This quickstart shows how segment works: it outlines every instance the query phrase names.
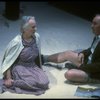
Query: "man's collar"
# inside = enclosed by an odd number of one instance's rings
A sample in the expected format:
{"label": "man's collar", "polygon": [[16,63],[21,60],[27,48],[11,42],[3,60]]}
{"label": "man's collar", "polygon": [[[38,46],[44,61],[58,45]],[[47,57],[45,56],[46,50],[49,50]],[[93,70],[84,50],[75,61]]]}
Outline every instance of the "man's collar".
{"label": "man's collar", "polygon": [[100,40],[100,35],[98,35],[98,36]]}
{"label": "man's collar", "polygon": [[95,37],[100,39],[100,35],[99,35],[95,36]]}

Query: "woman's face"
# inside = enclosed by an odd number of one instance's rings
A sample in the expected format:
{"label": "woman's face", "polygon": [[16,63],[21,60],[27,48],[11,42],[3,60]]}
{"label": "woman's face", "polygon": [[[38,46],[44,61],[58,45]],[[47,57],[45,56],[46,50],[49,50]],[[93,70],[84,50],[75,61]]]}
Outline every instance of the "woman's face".
{"label": "woman's face", "polygon": [[29,27],[24,31],[25,33],[28,37],[34,35],[34,34],[36,31],[36,24],[35,20],[31,19],[28,21],[28,23]]}

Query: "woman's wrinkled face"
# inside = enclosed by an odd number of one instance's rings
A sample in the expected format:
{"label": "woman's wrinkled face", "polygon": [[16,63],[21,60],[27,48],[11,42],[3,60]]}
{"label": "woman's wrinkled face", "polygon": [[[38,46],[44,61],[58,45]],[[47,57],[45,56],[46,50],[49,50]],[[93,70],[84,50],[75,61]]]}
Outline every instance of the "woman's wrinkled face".
{"label": "woman's wrinkled face", "polygon": [[26,36],[30,36],[34,35],[35,31],[36,33],[36,24],[35,20],[31,19],[30,19],[27,24],[28,24],[28,28],[24,31],[25,33],[26,34],[28,35]]}
{"label": "woman's wrinkled face", "polygon": [[92,25],[91,26],[93,31],[95,35],[100,35],[100,16],[96,16],[96,18],[95,16],[92,22]]}

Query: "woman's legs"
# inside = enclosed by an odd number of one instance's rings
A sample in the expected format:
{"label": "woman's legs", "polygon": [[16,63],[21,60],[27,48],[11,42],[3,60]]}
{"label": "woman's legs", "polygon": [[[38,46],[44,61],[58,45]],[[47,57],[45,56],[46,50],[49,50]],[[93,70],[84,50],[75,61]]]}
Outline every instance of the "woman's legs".
{"label": "woman's legs", "polygon": [[76,69],[72,69],[70,70],[69,70],[64,74],[66,79],[70,81],[77,82],[87,82],[89,78],[88,74],[81,70]]}
{"label": "woman's legs", "polygon": [[49,60],[47,60],[48,62],[61,63],[66,61],[70,61],[74,64],[78,66],[80,66],[81,62],[78,61],[78,53],[71,51],[67,51],[58,53],[50,55],[49,55],[47,59]]}

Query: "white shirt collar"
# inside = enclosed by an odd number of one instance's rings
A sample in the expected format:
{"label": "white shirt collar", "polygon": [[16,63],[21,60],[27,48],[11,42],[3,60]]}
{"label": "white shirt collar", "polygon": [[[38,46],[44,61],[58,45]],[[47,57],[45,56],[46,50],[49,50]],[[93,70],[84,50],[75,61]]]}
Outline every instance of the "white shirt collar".
{"label": "white shirt collar", "polygon": [[98,35],[98,36],[100,40],[100,35]]}
{"label": "white shirt collar", "polygon": [[100,35],[97,36],[95,37],[100,39]]}

